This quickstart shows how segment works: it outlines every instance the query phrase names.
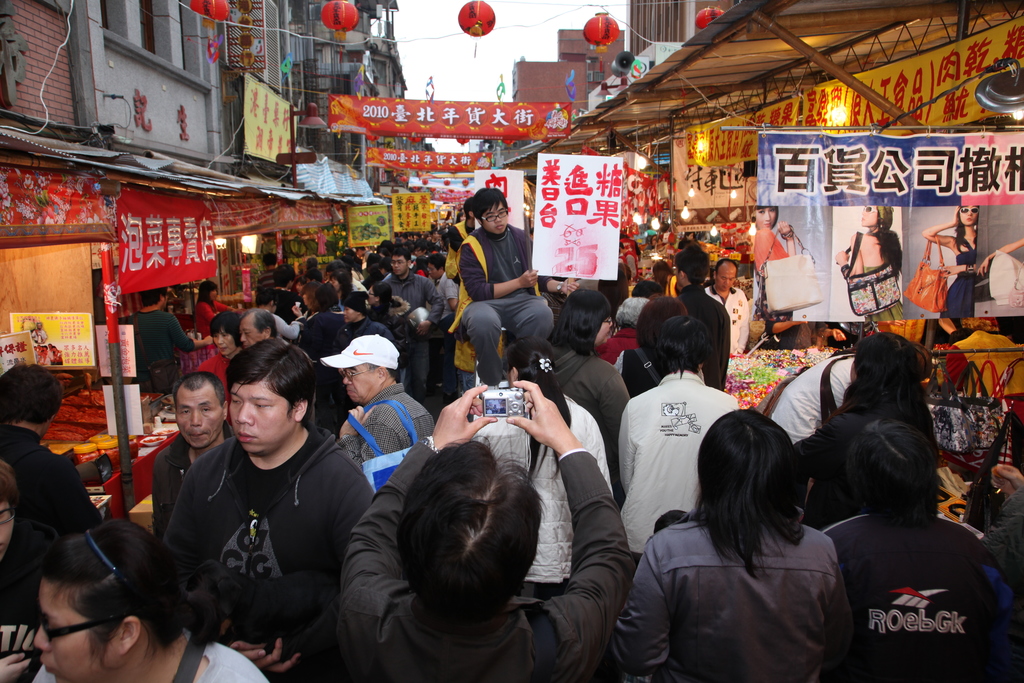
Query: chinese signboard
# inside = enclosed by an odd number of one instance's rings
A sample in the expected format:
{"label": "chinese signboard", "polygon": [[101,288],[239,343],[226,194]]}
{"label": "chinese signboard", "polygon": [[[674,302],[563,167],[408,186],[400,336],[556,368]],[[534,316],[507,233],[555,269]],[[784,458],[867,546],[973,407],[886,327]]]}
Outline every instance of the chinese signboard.
{"label": "chinese signboard", "polygon": [[[820,303],[793,311],[794,320],[862,320],[855,306],[863,308],[864,284],[871,279],[879,281],[870,291],[872,296],[887,292],[897,294],[886,310],[863,314],[872,320],[897,319],[1019,315],[1024,309],[1024,282],[1019,261],[1024,254],[1019,204],[1024,193],[1024,135],[1012,134],[890,136],[769,133],[760,144],[758,205],[772,208],[756,211],[755,263],[759,268],[787,252],[807,254],[814,260],[814,275],[824,295]],[[944,279],[948,291],[928,304],[914,294],[913,279],[922,267],[922,274]],[[755,281],[755,290],[766,281],[764,272]],[[798,239],[789,250],[790,233]]]}
{"label": "chinese signboard", "polygon": [[[137,377],[134,325],[119,325],[120,347],[122,366],[122,377]],[[99,361],[100,375],[104,377],[111,377],[111,371],[109,347],[107,341],[107,325],[97,325],[96,330],[96,337],[98,341],[97,349]]]}
{"label": "chinese signboard", "polygon": [[[855,75],[857,79],[879,93],[903,111],[908,111],[968,78],[976,75],[1000,58],[1024,58],[1024,18],[1010,21],[956,43],[892,64]],[[804,125],[864,125],[887,122],[891,117],[838,81],[830,81],[804,93]],[[973,96],[974,86],[954,91],[914,115],[923,124],[940,126],[974,121],[988,115]]]}
{"label": "chinese signboard", "polygon": [[362,132],[382,136],[424,137],[465,139],[542,140],[567,137],[570,131],[571,103],[489,103],[440,101],[434,102],[384,98],[367,98],[342,95],[330,95],[329,127],[334,132]]}
{"label": "chinese signboard", "polygon": [[614,157],[538,154],[538,184],[535,215],[534,267],[543,275],[615,280],[617,275],[618,244],[623,196],[623,159]]}
{"label": "chinese signboard", "polygon": [[244,98],[244,137],[246,154],[274,161],[278,154],[291,152],[290,106],[288,102],[274,93],[270,88],[260,83],[248,74],[245,79]]}
{"label": "chinese signboard", "polygon": [[205,204],[201,201],[127,189],[123,189],[117,201],[117,224],[120,261],[119,286],[124,294],[214,277],[217,264],[213,233]]}
{"label": "chinese signboard", "polygon": [[384,240],[392,238],[392,233],[388,207],[381,205],[371,206],[350,206],[347,210],[347,223],[349,231],[349,247],[374,247]]}
{"label": "chinese signboard", "polygon": [[724,166],[757,159],[757,133],[753,131],[726,131],[721,129],[726,126],[746,126],[767,124],[773,126],[789,126],[797,124],[800,101],[799,96],[773,104],[747,117],[735,117],[687,128],[686,137],[688,147],[687,154],[690,163],[702,166]]}
{"label": "chinese signboard", "polygon": [[10,313],[11,330],[29,333],[35,363],[40,365],[72,367],[96,367],[96,359],[93,340],[92,315],[85,313]]}
{"label": "chinese signboard", "polygon": [[489,171],[476,171],[474,179],[476,190],[487,188],[497,188],[505,195],[509,209],[508,224],[517,227],[525,227],[524,218],[524,172],[513,170],[491,170]]}
{"label": "chinese signboard", "polygon": [[264,0],[239,0],[231,3],[230,20],[226,27],[227,37],[227,57],[230,68],[235,71],[262,72],[266,65],[266,52],[264,24]]}
{"label": "chinese signboard", "polygon": [[371,147],[367,149],[367,166],[381,166],[393,169],[446,172],[469,172],[481,169],[491,169],[492,163],[492,153],[439,153],[415,150],[397,150]]}
{"label": "chinese signboard", "polygon": [[31,364],[35,362],[32,339],[28,331],[0,336],[0,374],[19,364]]}
{"label": "chinese signboard", "polygon": [[392,204],[393,223],[395,232],[430,232],[431,197],[429,193],[399,193],[392,195]]}
{"label": "chinese signboard", "polygon": [[689,220],[678,219],[683,223],[691,226],[749,221],[748,210],[756,203],[757,181],[756,176],[744,177],[743,164],[709,167],[687,164],[686,140],[678,139],[673,141],[672,156],[674,183],[674,206],[678,209],[687,206],[691,215]]}

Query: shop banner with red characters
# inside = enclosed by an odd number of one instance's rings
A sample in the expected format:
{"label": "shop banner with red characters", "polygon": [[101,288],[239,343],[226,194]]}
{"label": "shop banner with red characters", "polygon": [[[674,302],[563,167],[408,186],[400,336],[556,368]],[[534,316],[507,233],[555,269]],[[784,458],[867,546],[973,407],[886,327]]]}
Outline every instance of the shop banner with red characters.
{"label": "shop banner with red characters", "polygon": [[428,101],[331,95],[328,121],[331,132],[356,132],[380,136],[425,137],[434,138],[519,140],[547,140],[567,137],[570,131],[571,103],[516,103]]}
{"label": "shop banner with red characters", "polygon": [[623,188],[623,160],[618,157],[580,156],[539,154],[533,266],[543,275],[615,280],[617,276],[619,234],[622,220]]}
{"label": "shop banner with red characters", "polygon": [[367,166],[380,166],[392,169],[446,172],[455,173],[490,169],[493,164],[493,153],[439,153],[417,150],[399,150],[371,147],[366,150]]}
{"label": "shop banner with red characters", "polygon": [[118,279],[122,293],[129,293],[208,278],[216,276],[217,259],[212,226],[206,205],[202,201],[124,188],[117,202],[117,228],[120,262]]}
{"label": "shop banner with red characters", "polygon": [[627,165],[624,168],[625,181],[623,203],[623,220],[626,225],[631,224],[633,214],[639,213],[645,221],[660,214],[662,206],[658,197],[657,182],[654,178]]}

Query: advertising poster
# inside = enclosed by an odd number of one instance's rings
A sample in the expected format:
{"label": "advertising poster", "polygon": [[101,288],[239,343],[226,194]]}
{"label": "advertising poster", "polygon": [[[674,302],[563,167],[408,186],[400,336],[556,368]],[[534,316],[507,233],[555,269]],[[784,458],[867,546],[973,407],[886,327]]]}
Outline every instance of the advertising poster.
{"label": "advertising poster", "polygon": [[[771,132],[762,138],[754,245],[756,315],[761,318],[845,321],[1024,315],[1024,233],[1020,226],[1020,203],[1024,190],[1024,135],[1013,133],[895,137],[868,134],[839,136]],[[800,293],[818,287],[822,295],[817,303],[800,302]],[[772,272],[783,278],[771,285]]]}
{"label": "advertising poster", "polygon": [[0,335],[0,374],[19,364],[31,364],[35,362],[32,340],[28,331],[5,335]]}
{"label": "advertising poster", "polygon": [[94,345],[92,315],[87,313],[10,313],[11,329],[16,332],[29,332],[35,363],[41,365],[79,368],[86,367],[95,367],[97,363]]}
{"label": "advertising poster", "polygon": [[251,76],[246,74],[244,88],[244,138],[245,150],[247,154],[275,162],[277,155],[291,152],[291,126],[289,118],[291,113],[289,102]]}
{"label": "advertising poster", "polygon": [[[122,365],[122,377],[136,377],[137,373],[134,327],[133,325],[119,325],[120,346]],[[107,325],[96,325],[97,351],[101,377],[111,377],[111,370],[109,348],[107,342]]]}
{"label": "advertising poster", "polygon": [[230,22],[226,25],[227,41],[227,59],[230,70],[246,72],[262,72],[266,67],[266,55],[264,9],[263,0],[242,0],[231,3]]}
{"label": "advertising poster", "polygon": [[432,207],[430,194],[425,192],[418,193],[400,193],[392,195],[392,208],[394,231],[398,233],[411,232],[429,233],[431,228],[431,211]]}
{"label": "advertising poster", "polygon": [[616,280],[623,195],[623,161],[620,157],[582,156],[538,154],[538,181],[535,217],[533,262],[540,275]]}
{"label": "advertising poster", "polygon": [[525,227],[524,216],[524,172],[515,170],[492,170],[488,171],[476,171],[474,177],[476,190],[492,187],[498,189],[505,195],[509,208],[508,224],[520,228]]}
{"label": "advertising poster", "polygon": [[382,205],[373,205],[369,206],[350,206],[347,210],[347,222],[349,233],[349,247],[376,247],[381,241],[392,238],[392,231],[389,216],[389,207]]}

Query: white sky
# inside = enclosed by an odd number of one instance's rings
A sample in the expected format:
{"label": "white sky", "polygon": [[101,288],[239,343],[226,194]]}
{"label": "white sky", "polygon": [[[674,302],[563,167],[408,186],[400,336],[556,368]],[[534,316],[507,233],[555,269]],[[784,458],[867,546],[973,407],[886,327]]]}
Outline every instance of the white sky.
{"label": "white sky", "polygon": [[[582,29],[587,21],[599,11],[607,11],[618,21],[621,29],[625,32],[628,7],[625,0],[606,5],[583,5],[579,3],[506,0],[487,0],[496,15],[496,26],[490,34],[477,40],[463,33],[458,25],[458,13],[466,0],[398,0],[400,10],[395,15],[395,31],[407,87],[406,99],[427,99],[425,92],[427,80],[433,75],[436,100],[471,101],[495,101],[500,76],[504,75],[506,89],[505,102],[511,101],[513,63],[525,55],[526,61],[555,61],[557,57],[557,30],[562,29]],[[449,152],[476,149],[476,142],[464,148],[454,140],[432,139],[435,150]]]}

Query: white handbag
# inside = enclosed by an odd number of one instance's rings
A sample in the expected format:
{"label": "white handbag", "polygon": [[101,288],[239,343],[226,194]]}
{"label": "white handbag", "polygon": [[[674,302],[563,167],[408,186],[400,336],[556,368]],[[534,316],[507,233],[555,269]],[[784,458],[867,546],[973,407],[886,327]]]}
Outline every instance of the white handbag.
{"label": "white handbag", "polygon": [[[807,253],[797,255],[775,260],[769,260],[764,263],[765,275],[766,300],[769,310],[773,312],[787,312],[816,305],[824,300],[816,273],[813,258]],[[796,239],[802,251],[806,251],[799,239]]]}
{"label": "white handbag", "polygon": [[989,266],[989,289],[992,297],[997,305],[1009,305],[1015,307],[1024,307],[1024,266],[1015,258],[1001,251],[995,251]]}

